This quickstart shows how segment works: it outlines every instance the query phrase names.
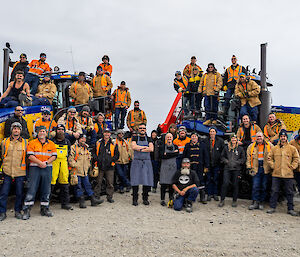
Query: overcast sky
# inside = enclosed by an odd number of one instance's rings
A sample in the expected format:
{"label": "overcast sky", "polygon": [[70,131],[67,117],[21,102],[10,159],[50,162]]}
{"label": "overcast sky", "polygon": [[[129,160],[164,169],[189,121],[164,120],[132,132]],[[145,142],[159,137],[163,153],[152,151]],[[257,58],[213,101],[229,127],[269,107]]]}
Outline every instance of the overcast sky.
{"label": "overcast sky", "polygon": [[[149,124],[148,129],[152,129],[164,121],[176,94],[173,88],[174,71],[183,69],[193,55],[197,56],[198,64],[205,70],[209,62],[214,62],[219,72],[223,73],[223,66],[230,66],[232,53],[236,55],[240,64],[260,68],[260,43],[268,42],[267,55],[267,73],[274,86],[271,90],[273,94],[273,104],[278,105],[299,106],[299,91],[298,81],[300,37],[299,33],[300,23],[300,1],[230,1],[196,1],[158,0],[144,1],[140,0],[82,1],[13,1],[1,1],[0,20],[1,20],[0,39],[1,47],[9,41],[15,53],[10,57],[17,61],[21,52],[26,53],[29,60],[38,58],[41,51],[47,53],[47,61],[52,67],[57,65],[63,70],[73,71],[73,67],[70,48],[73,52],[75,71],[94,72],[104,54],[109,55],[113,66],[112,80],[115,89],[122,79],[126,81],[134,100],[140,100],[141,107],[146,113]],[[3,50],[0,56],[1,86],[2,80]]]}

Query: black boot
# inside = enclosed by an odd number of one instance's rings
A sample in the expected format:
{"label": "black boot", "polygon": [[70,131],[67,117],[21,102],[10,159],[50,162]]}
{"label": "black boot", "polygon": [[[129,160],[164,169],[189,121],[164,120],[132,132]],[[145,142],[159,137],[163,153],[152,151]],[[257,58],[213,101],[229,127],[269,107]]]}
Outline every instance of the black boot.
{"label": "black boot", "polygon": [[138,206],[138,187],[137,186],[133,186],[132,188],[133,190],[132,194],[133,196],[133,200],[132,205],[137,206]]}
{"label": "black boot", "polygon": [[20,213],[22,212],[17,212],[16,210],[15,214],[15,218],[18,219],[22,219],[23,217],[24,216]]}
{"label": "black boot", "polygon": [[53,217],[53,213],[50,211],[49,206],[41,206],[41,208],[40,212],[41,216]]}
{"label": "black boot", "polygon": [[81,196],[79,199],[79,208],[86,208],[85,200],[84,196]]}
{"label": "black boot", "polygon": [[30,217],[30,208],[26,208],[24,211],[22,218],[24,220],[28,220]]}
{"label": "black boot", "polygon": [[69,187],[69,185],[67,184],[61,184],[60,187],[60,194],[61,204],[61,208],[67,210],[73,210],[73,208],[70,204]]}
{"label": "black boot", "polygon": [[6,219],[7,215],[6,217],[6,213],[0,213],[0,221],[4,221],[2,220]]}
{"label": "black boot", "polygon": [[143,204],[145,205],[149,205],[150,203],[148,200],[148,193],[143,193]]}
{"label": "black boot", "polygon": [[104,200],[98,199],[94,196],[96,195],[92,195],[91,198],[91,206],[96,206],[104,202]]}
{"label": "black boot", "polygon": [[205,195],[205,191],[206,190],[202,189],[200,191],[200,202],[203,204],[207,204],[206,198]]}

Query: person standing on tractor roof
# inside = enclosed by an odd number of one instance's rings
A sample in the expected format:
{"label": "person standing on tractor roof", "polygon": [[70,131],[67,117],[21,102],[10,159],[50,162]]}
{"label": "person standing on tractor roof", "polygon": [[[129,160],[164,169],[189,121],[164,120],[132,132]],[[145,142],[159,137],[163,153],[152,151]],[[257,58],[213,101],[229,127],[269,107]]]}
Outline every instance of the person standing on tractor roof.
{"label": "person standing on tractor roof", "polygon": [[147,124],[147,121],[146,116],[144,111],[139,108],[139,101],[136,100],[134,103],[134,109],[130,111],[129,112],[127,116],[127,125],[130,131],[130,132],[139,130],[138,129],[140,124]]}
{"label": "person standing on tractor roof", "polygon": [[216,127],[213,126],[209,128],[209,135],[204,141],[204,143],[206,147],[206,151],[208,152],[209,156],[209,168],[207,173],[206,174],[206,189],[208,197],[207,196],[207,201],[211,201],[212,197],[215,201],[219,201],[218,193],[219,187],[219,179],[221,168],[221,156],[224,146],[224,142],[222,138],[218,137],[217,136],[217,131]]}
{"label": "person standing on tractor roof", "polygon": [[36,94],[40,81],[41,75],[47,72],[52,74],[52,70],[46,61],[46,55],[45,53],[41,53],[40,55],[40,59],[38,60],[32,60],[28,65],[29,70],[27,74],[26,73],[25,82],[27,82],[28,83],[31,89],[31,94],[34,95]]}
{"label": "person standing on tractor roof", "polygon": [[89,180],[88,172],[91,164],[91,155],[88,150],[88,146],[86,143],[86,136],[81,133],[76,143],[71,146],[71,152],[68,161],[71,168],[71,176],[77,179],[75,195],[79,200],[79,208],[86,208],[85,199],[85,192],[91,201],[91,206],[96,206],[104,202],[96,198]]}
{"label": "person standing on tractor roof", "polygon": [[257,132],[262,132],[259,126],[254,123],[256,122],[251,122],[248,114],[242,116],[242,122],[239,127],[237,131],[237,134],[238,144],[242,146],[243,147],[245,152],[250,144],[254,142],[255,142]]}
{"label": "person standing on tractor roof", "polygon": [[79,137],[81,133],[82,135],[82,129],[80,124],[76,116],[77,112],[75,108],[76,107],[70,106],[67,112],[68,113],[61,116],[63,117],[60,117],[57,123],[60,124],[64,125],[64,126],[66,130],[66,138],[70,140],[71,144],[75,144],[74,143]]}
{"label": "person standing on tractor roof", "polygon": [[198,91],[202,75],[202,72],[200,72],[198,67],[194,67],[190,78],[189,77],[188,86],[190,90],[190,101],[189,99],[191,110],[196,110],[198,113],[201,109],[201,105],[202,99],[203,98],[202,93],[199,93]]}
{"label": "person standing on tractor roof", "polygon": [[33,135],[35,138],[37,134],[36,130],[37,132],[38,127],[43,126],[45,126],[47,130],[48,136],[50,138],[54,137],[56,133],[55,130],[57,123],[56,124],[55,120],[51,120],[51,114],[50,110],[46,109],[45,108],[42,112],[42,117],[37,119],[34,123],[33,126]]}
{"label": "person standing on tractor roof", "polygon": [[268,119],[268,121],[264,128],[264,135],[268,141],[269,140],[272,144],[276,145],[278,142],[279,138],[279,134],[282,129],[286,130],[286,127],[283,121],[279,119],[277,119],[275,113],[270,113]]}
{"label": "person standing on tractor roof", "polygon": [[39,85],[38,88],[37,92],[35,96],[37,102],[36,103],[34,99],[32,105],[52,105],[53,99],[55,97],[57,90],[56,86],[51,80],[51,76],[50,74],[46,74],[42,82],[43,83]]}
{"label": "person standing on tractor roof", "polygon": [[24,81],[24,72],[20,70],[16,72],[15,76],[14,81],[10,82],[7,89],[6,90],[0,98],[0,108],[10,108],[18,106],[20,103],[19,99],[19,95],[22,94],[27,95],[25,96],[30,97],[30,89],[29,85],[25,82]]}
{"label": "person standing on tractor roof", "polygon": [[75,103],[75,105],[83,104],[87,104],[89,101],[89,100],[93,98],[93,91],[88,83],[85,82],[85,76],[86,76],[84,72],[79,72],[78,79],[78,81],[73,82],[69,90],[69,95],[74,99]]}
{"label": "person standing on tractor roof", "polygon": [[188,78],[192,77],[193,71],[194,68],[197,67],[200,73],[200,77],[202,76],[203,72],[201,68],[201,67],[196,64],[197,60],[195,56],[193,56],[192,55],[190,64],[187,64],[184,69],[183,71],[183,75],[187,77]]}
{"label": "person standing on tractor roof", "polygon": [[92,79],[91,84],[91,85],[93,92],[94,98],[103,97],[99,102],[100,104],[100,111],[104,113],[105,113],[105,99],[104,99],[108,94],[113,86],[111,79],[108,75],[104,74],[103,68],[100,66],[98,66],[96,72],[96,76]]}
{"label": "person standing on tractor roof", "polygon": [[268,157],[268,163],[272,171],[272,188],[270,200],[270,208],[266,213],[270,214],[274,213],[276,209],[278,198],[281,184],[284,184],[284,192],[286,196],[288,209],[287,213],[293,216],[298,216],[299,214],[294,210],[293,197],[294,175],[293,171],[299,167],[299,156],[297,148],[288,143],[288,136],[286,130],[281,130],[279,134],[279,141],[277,145],[272,148]]}
{"label": "person standing on tractor roof", "polygon": [[252,176],[252,198],[253,202],[248,209],[252,210],[256,209],[263,210],[263,202],[265,201],[267,193],[267,187],[269,179],[270,168],[268,164],[268,156],[273,146],[272,143],[265,140],[262,132],[258,132],[256,135],[256,141],[249,145],[247,149],[247,156],[246,167],[248,171],[248,174]]}
{"label": "person standing on tractor roof", "polygon": [[179,152],[179,154],[176,161],[177,163],[177,169],[179,170],[181,167],[181,163],[183,158],[183,154],[185,146],[185,145],[191,141],[191,138],[187,136],[187,132],[186,127],[182,126],[180,126],[178,131],[178,135],[173,141],[174,144],[178,146]]}
{"label": "person standing on tractor roof", "polygon": [[29,134],[27,126],[27,123],[23,117],[22,117],[24,113],[24,110],[22,106],[16,106],[15,109],[14,115],[6,120],[4,128],[4,138],[6,138],[10,136],[11,134],[11,125],[15,122],[19,122],[22,126],[21,137],[25,139],[29,139]]}
{"label": "person standing on tractor roof", "polygon": [[191,135],[191,141],[185,145],[183,153],[183,158],[188,158],[190,161],[191,169],[195,171],[197,173],[199,180],[200,184],[199,182],[200,201],[202,204],[206,204],[207,202],[205,198],[205,181],[204,177],[208,170],[209,164],[209,156],[205,146],[204,142],[199,140],[198,134],[194,131]]}
{"label": "person standing on tractor roof", "polygon": [[237,58],[234,54],[231,59],[232,65],[226,69],[223,79],[223,89],[226,93],[225,94],[225,100],[223,104],[223,110],[225,116],[226,114],[227,116],[230,105],[230,100],[235,90],[235,86],[239,78],[239,75],[242,73],[246,74],[246,69],[242,66],[237,63]]}
{"label": "person standing on tractor roof", "polygon": [[215,67],[213,63],[209,63],[208,65],[207,72],[202,76],[199,89],[198,92],[203,94],[205,98],[204,102],[206,115],[206,121],[202,124],[207,126],[212,125],[216,125],[217,123],[218,106],[219,102],[219,93],[222,87],[222,78],[220,74]]}
{"label": "person standing on tractor roof", "polygon": [[176,71],[175,74],[174,84],[174,88],[178,93],[182,93],[182,106],[184,113],[185,116],[189,114],[188,106],[190,98],[189,90],[188,85],[188,79],[186,76],[182,76],[180,71]]}
{"label": "person standing on tractor roof", "polygon": [[10,67],[12,67],[12,69],[10,81],[11,82],[15,80],[15,76],[17,71],[22,71],[24,73],[24,77],[26,75],[29,69],[28,67],[29,61],[28,63],[26,54],[22,53],[20,56],[20,60],[15,62],[10,61],[9,64]]}
{"label": "person standing on tractor roof", "polygon": [[257,121],[258,113],[258,106],[262,103],[259,99],[259,95],[261,90],[260,86],[255,82],[246,77],[245,73],[241,73],[239,76],[239,79],[236,85],[235,90],[235,95],[239,98],[241,102],[240,117],[242,117],[246,114],[250,116],[251,121]]}
{"label": "person standing on tractor roof", "polygon": [[103,138],[97,141],[96,145],[95,158],[96,162],[99,172],[97,179],[97,185],[95,188],[95,193],[98,198],[100,198],[102,190],[102,182],[105,175],[106,187],[107,200],[110,204],[114,202],[113,198],[114,188],[114,170],[115,162],[119,159],[120,155],[118,149],[118,145],[114,144],[111,137],[111,133],[109,129],[103,130]]}
{"label": "person standing on tractor roof", "polygon": [[[131,104],[131,98],[129,90],[126,86],[126,85],[125,81],[121,81],[120,86],[113,92],[112,97],[114,101],[115,113],[115,130],[120,129],[124,129],[126,113]],[[119,126],[119,120],[121,114],[121,121]]]}
{"label": "person standing on tractor roof", "polygon": [[102,58],[102,63],[98,65],[101,66],[105,74],[109,76],[110,78],[112,73],[112,69],[113,69],[111,64],[109,63],[110,59],[107,55],[104,55]]}
{"label": "person standing on tractor roof", "polygon": [[55,145],[57,150],[57,158],[53,162],[52,176],[51,185],[51,191],[53,191],[58,179],[58,183],[60,188],[60,200],[62,209],[69,210],[73,209],[70,204],[69,187],[69,178],[68,159],[71,149],[71,144],[69,140],[65,138],[65,127],[61,124],[56,127],[56,136],[52,139]]}
{"label": "person standing on tractor roof", "polygon": [[52,163],[57,157],[57,151],[54,143],[47,139],[47,132],[46,127],[40,126],[37,131],[37,138],[29,142],[27,150],[27,155],[30,162],[29,169],[29,181],[28,190],[25,198],[24,205],[24,212],[23,219],[26,220],[30,218],[30,210],[34,203],[36,194],[40,184],[41,184],[40,191],[40,202],[41,208],[40,212],[42,216],[52,217],[53,215],[49,208],[49,201],[51,190]]}
{"label": "person standing on tractor roof", "polygon": [[150,204],[148,200],[148,195],[153,185],[153,171],[150,154],[154,150],[154,146],[151,138],[147,136],[146,131],[146,125],[143,123],[141,123],[138,128],[138,135],[132,137],[132,150],[134,151],[133,158],[130,171],[130,180],[133,192],[133,200],[132,204],[137,207],[138,203],[138,197],[139,185],[143,185],[143,190],[142,194],[143,204],[148,205]]}
{"label": "person standing on tractor roof", "polygon": [[16,187],[15,212],[15,217],[18,219],[22,219],[22,213],[21,215],[23,197],[23,193],[24,183],[26,176],[26,162],[27,140],[21,137],[22,125],[18,122],[14,122],[11,127],[11,131],[12,133],[10,137],[4,139],[1,143],[1,157],[3,161],[2,166],[2,171],[4,174],[4,180],[2,185],[0,188],[0,221],[3,221],[6,217],[7,205],[7,201],[11,186],[14,179]]}
{"label": "person standing on tractor roof", "polygon": [[83,132],[87,137],[87,144],[90,146],[94,146],[96,143],[97,139],[97,135],[95,130],[94,129],[94,124],[92,119],[90,116],[90,110],[89,106],[83,106],[83,107],[79,113],[79,114],[77,118],[78,119],[81,126]]}

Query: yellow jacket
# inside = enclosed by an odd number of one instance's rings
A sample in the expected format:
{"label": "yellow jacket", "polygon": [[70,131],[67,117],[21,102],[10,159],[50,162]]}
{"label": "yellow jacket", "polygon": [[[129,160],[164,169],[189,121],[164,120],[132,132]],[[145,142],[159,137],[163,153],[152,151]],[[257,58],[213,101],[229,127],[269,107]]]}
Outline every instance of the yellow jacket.
{"label": "yellow jacket", "polygon": [[203,93],[203,95],[209,96],[218,94],[222,87],[223,83],[221,75],[217,72],[213,73],[214,72],[208,72],[210,73],[205,73],[201,78],[200,85],[198,91],[198,92]]}
{"label": "yellow jacket", "polygon": [[[93,91],[94,97],[97,98],[95,97],[107,96],[107,93],[113,86],[112,82],[109,76],[104,74],[105,75],[99,76],[95,76],[91,82],[91,87]],[[105,81],[102,80],[102,76],[104,80],[105,78]]]}
{"label": "yellow jacket", "polygon": [[93,98],[93,92],[89,84],[85,83],[85,82],[82,84],[77,81],[75,81],[71,86],[69,91],[69,95],[75,100],[75,105],[88,103],[89,99]]}
{"label": "yellow jacket", "polygon": [[55,97],[57,90],[56,85],[54,83],[50,82],[51,83],[43,83],[38,86],[38,89],[36,95],[42,95],[42,97],[47,98],[52,105],[53,98]]}
{"label": "yellow jacket", "polygon": [[133,130],[137,130],[139,125],[143,123],[146,124],[147,124],[147,121],[146,116],[143,110],[137,110],[139,111],[132,110],[128,113],[127,120],[127,124],[128,128],[132,128]]}

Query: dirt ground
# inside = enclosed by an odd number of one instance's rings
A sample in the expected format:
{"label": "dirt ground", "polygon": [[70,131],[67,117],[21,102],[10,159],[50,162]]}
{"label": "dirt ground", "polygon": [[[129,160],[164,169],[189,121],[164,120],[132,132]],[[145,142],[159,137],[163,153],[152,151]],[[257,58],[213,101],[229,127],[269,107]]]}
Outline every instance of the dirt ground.
{"label": "dirt ground", "polygon": [[[231,208],[231,199],[226,199],[226,204],[224,208],[217,208],[217,202],[213,201],[205,205],[194,203],[194,213],[179,212],[160,206],[159,193],[150,195],[151,205],[147,207],[140,203],[137,207],[131,206],[131,197],[129,193],[123,195],[115,194],[115,204],[105,202],[96,208],[90,206],[86,209],[79,209],[76,204],[73,211],[62,210],[58,204],[52,206],[54,218],[40,217],[37,203],[31,214],[31,219],[27,221],[15,220],[13,210],[8,211],[8,218],[0,224],[0,256],[283,256],[287,257],[300,256],[300,217],[292,217],[286,214],[286,207],[285,203],[278,206],[277,213],[270,215],[258,210],[248,211],[249,200],[239,200],[238,208]],[[298,201],[294,210],[300,210],[300,205]]]}

